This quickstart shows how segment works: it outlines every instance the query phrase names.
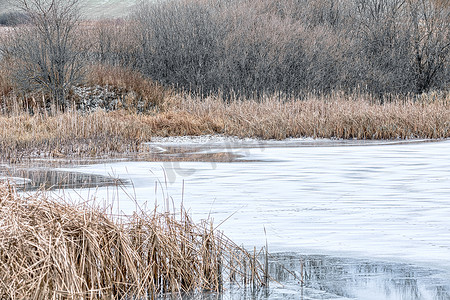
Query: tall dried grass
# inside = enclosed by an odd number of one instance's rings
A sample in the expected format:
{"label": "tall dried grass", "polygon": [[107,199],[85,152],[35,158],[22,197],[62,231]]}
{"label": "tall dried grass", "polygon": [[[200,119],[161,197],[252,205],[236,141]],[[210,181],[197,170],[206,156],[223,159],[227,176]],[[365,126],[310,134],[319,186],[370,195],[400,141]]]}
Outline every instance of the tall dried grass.
{"label": "tall dried grass", "polygon": [[0,152],[3,159],[15,161],[28,156],[92,156],[111,155],[145,151],[145,147],[141,147],[142,142],[150,141],[153,136],[172,136],[218,134],[266,139],[282,139],[292,137],[304,137],[346,139],[375,139],[450,138],[450,95],[424,95],[419,98],[398,98],[382,104],[373,101],[369,96],[336,94],[326,96],[310,96],[303,100],[287,99],[267,96],[257,100],[247,99],[238,99],[227,102],[218,97],[199,98],[188,94],[168,95],[157,111],[141,114],[124,110],[108,112],[100,110],[89,113],[69,112],[52,115],[19,113],[10,115],[0,115]]}
{"label": "tall dried grass", "polygon": [[52,199],[43,194],[25,197],[17,195],[11,186],[1,185],[0,190],[0,299],[155,299],[158,295],[169,293],[182,295],[189,292],[220,291],[225,282],[252,283],[251,287],[264,285],[263,268],[256,259],[256,253],[252,254],[239,247],[215,230],[211,222],[207,221],[196,225],[183,210],[177,216],[168,213],[142,212],[129,216],[112,216],[104,209],[83,204],[70,204],[61,199]]}
{"label": "tall dried grass", "polygon": [[217,132],[227,135],[242,137],[252,137],[266,139],[283,139],[291,137],[335,138],[340,139],[397,139],[420,138],[450,138],[450,94],[433,94],[423,95],[419,98],[399,97],[380,104],[369,95],[357,94],[350,95],[341,93],[334,93],[326,96],[309,95],[303,100],[289,99],[276,96],[268,96],[257,99],[238,99],[227,102],[215,96],[200,99],[186,95],[169,98],[165,104],[172,113],[190,115],[194,119],[202,118],[208,124],[217,124],[220,128]]}
{"label": "tall dried grass", "polygon": [[61,113],[54,115],[36,114],[32,116],[26,113],[8,116],[0,115],[0,152],[4,158],[15,161],[24,156],[64,156],[68,155],[83,156],[95,156],[105,154],[136,152],[141,142],[149,139],[152,135],[148,127],[142,127],[139,115],[127,114],[123,112],[106,113],[101,110],[93,113],[84,115],[76,112]]}

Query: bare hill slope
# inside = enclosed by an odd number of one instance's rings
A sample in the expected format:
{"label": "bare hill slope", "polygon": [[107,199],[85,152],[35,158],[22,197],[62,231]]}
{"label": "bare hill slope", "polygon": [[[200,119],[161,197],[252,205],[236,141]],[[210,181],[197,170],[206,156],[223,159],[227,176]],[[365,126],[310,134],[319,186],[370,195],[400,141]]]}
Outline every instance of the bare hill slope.
{"label": "bare hill slope", "polygon": [[88,18],[104,18],[119,17],[123,17],[129,14],[138,0],[82,0],[83,15]]}
{"label": "bare hill slope", "polygon": [[[133,7],[137,2],[137,0],[81,0],[82,13],[84,17],[89,19],[94,18],[106,18],[123,17],[129,14]],[[11,4],[15,0],[0,0],[0,14],[10,12],[14,10],[14,6]]]}

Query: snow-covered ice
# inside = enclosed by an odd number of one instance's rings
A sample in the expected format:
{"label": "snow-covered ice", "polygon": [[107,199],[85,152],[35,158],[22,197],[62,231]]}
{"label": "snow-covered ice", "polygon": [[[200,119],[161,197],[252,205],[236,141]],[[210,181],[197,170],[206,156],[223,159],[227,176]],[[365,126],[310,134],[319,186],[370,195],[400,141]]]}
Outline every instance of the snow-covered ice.
{"label": "snow-covered ice", "polygon": [[[218,227],[237,243],[249,247],[264,246],[267,237],[271,252],[280,254],[279,261],[299,270],[299,253],[303,254],[317,274],[308,280],[306,286],[302,288],[294,281],[283,281],[284,286],[271,288],[270,296],[252,297],[233,290],[222,299],[450,299],[450,148],[450,141],[429,142],[411,141],[371,142],[300,139],[267,142],[220,137],[154,139],[148,149],[162,155],[171,154],[178,148],[185,153],[206,153],[229,152],[237,158],[231,162],[135,162],[129,161],[83,166],[63,170],[119,177],[133,183],[124,188],[104,187],[93,190],[64,191],[75,199],[81,195],[86,199],[95,195],[99,202],[112,204],[114,213],[130,213],[137,209],[153,209],[156,203],[161,210],[169,205],[172,212],[183,203],[195,220],[213,218]],[[170,201],[164,201],[166,195],[171,195]],[[285,252],[295,253],[292,259]]]}
{"label": "snow-covered ice", "polygon": [[[287,141],[285,146],[256,143],[253,148],[234,143],[233,147],[222,147],[253,161],[242,161],[227,163],[193,162],[123,162],[76,167],[76,171],[103,175],[111,175],[133,181],[133,186],[126,187],[128,196],[121,189],[99,188],[96,193],[97,198],[113,197],[120,200],[115,209],[129,213],[137,208],[135,201],[128,198],[132,195],[140,206],[152,209],[156,200],[161,209],[164,205],[163,193],[171,195],[176,209],[182,202],[197,220],[211,216],[228,237],[241,244],[252,246],[264,245],[266,236],[272,251],[294,251],[317,254],[330,254],[342,256],[391,260],[450,269],[450,140],[432,143],[376,144],[370,146],[342,145],[311,147],[292,146]],[[157,141],[155,145],[164,148],[164,141]],[[93,192],[80,190],[83,196]],[[158,187],[155,194],[155,183]]]}

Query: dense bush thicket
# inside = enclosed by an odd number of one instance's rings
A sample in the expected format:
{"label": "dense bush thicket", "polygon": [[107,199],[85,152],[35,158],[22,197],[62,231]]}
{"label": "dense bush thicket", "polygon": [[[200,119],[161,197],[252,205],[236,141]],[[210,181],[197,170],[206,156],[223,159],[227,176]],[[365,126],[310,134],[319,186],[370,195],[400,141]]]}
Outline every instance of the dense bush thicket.
{"label": "dense bush thicket", "polygon": [[201,92],[220,91],[226,94],[232,92],[248,94],[257,93],[279,93],[300,95],[305,92],[328,92],[335,90],[370,92],[375,95],[390,93],[422,93],[431,89],[448,90],[450,82],[449,58],[450,38],[450,1],[408,0],[214,0],[153,0],[142,3],[137,11],[131,18],[131,29],[115,25],[116,31],[110,27],[99,30],[98,46],[101,59],[114,64],[124,64],[137,69],[161,83]]}
{"label": "dense bush thicket", "polygon": [[[79,21],[78,14],[73,9],[80,0],[22,0],[26,3],[45,4],[53,9],[29,11],[29,21],[37,30],[16,31],[12,46],[3,47],[3,53],[24,64],[21,74],[50,90],[55,99],[63,97],[68,86],[80,81],[75,77],[82,74],[80,63],[106,64],[129,68],[163,84],[202,93],[219,92],[226,96],[235,93],[247,96],[269,94],[301,96],[307,93],[328,93],[336,91],[369,93],[376,96],[391,94],[419,94],[433,89],[448,92],[450,85],[450,0],[144,0],[127,20],[106,20],[95,22]],[[28,38],[32,33],[37,38]]]}

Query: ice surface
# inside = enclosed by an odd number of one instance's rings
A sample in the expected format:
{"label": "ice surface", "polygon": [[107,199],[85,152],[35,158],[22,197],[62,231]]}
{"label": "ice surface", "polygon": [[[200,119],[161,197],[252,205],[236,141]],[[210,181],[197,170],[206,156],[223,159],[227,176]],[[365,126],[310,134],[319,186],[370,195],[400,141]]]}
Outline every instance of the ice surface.
{"label": "ice surface", "polygon": [[25,185],[31,183],[31,180],[27,178],[17,177],[4,176],[0,175],[0,183],[8,183],[14,185],[19,185],[17,186]]}
{"label": "ice surface", "polygon": [[[109,198],[117,210],[129,213],[139,207],[153,209],[155,201],[162,210],[166,205],[163,194],[173,196],[168,205],[177,209],[182,201],[196,220],[211,217],[225,234],[240,244],[262,246],[267,238],[271,251],[290,251],[315,254],[331,254],[336,256],[381,259],[390,261],[411,263],[450,270],[450,141],[426,143],[356,145],[332,144],[313,147],[302,147],[296,140],[294,145],[290,142],[277,142],[276,146],[265,143],[257,143],[250,147],[244,143],[225,143],[222,150],[242,155],[253,162],[210,163],[206,162],[121,162],[77,167],[75,171],[118,177],[131,180],[134,184],[124,189],[100,188],[95,192],[98,199]],[[73,197],[93,195],[93,190],[77,190]],[[163,149],[165,141],[155,141],[154,145]],[[221,145],[216,145],[203,151],[216,151]]]}

